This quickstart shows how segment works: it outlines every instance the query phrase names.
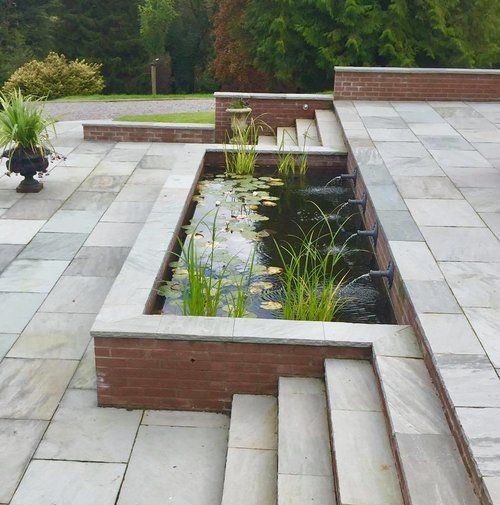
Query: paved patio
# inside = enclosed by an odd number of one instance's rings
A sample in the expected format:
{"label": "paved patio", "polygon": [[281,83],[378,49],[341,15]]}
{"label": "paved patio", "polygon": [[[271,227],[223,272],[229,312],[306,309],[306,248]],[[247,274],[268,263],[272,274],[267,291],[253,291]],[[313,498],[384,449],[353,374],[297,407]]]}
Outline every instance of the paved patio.
{"label": "paved patio", "polygon": [[[186,478],[184,503],[195,503],[209,492],[220,493],[227,438],[227,418],[221,415],[160,413],[97,408],[90,327],[169,173],[164,156],[156,156],[156,145],[88,143],[82,140],[80,123],[60,123],[56,147],[69,158],[51,170],[42,194],[20,196],[13,191],[19,179],[0,177],[0,404],[0,503],[19,505],[115,504],[132,505],[146,492],[143,482],[148,475],[147,499],[150,504],[168,501],[169,482],[162,468],[193,469],[175,474]],[[438,367],[466,432],[479,468],[493,496],[500,489],[500,376],[500,193],[500,104],[339,102],[336,108],[370,191],[397,262],[416,307]],[[182,157],[186,146],[172,145],[169,159]],[[193,485],[202,474],[205,487]]]}
{"label": "paved patio", "polygon": [[419,322],[432,352],[434,362],[466,437],[478,470],[495,501],[500,503],[500,115],[500,103],[428,102],[361,102],[338,101],[335,105],[347,138],[378,213],[405,285],[415,306]]}

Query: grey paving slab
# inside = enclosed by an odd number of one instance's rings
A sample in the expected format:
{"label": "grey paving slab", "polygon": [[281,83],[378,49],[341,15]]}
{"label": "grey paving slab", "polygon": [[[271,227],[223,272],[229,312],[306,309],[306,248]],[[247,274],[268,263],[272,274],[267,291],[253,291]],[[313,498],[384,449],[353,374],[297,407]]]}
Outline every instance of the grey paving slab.
{"label": "grey paving slab", "polygon": [[438,281],[443,279],[443,275],[435,261],[429,249],[425,243],[421,242],[411,242],[395,241],[389,243],[395,260],[401,275],[404,280]]}
{"label": "grey paving slab", "polygon": [[325,375],[330,409],[339,410],[362,411],[370,411],[381,412],[381,401],[377,387],[377,383],[371,363],[367,361],[357,360],[336,359],[325,361]]}
{"label": "grey paving slab", "polygon": [[8,357],[24,358],[81,359],[90,341],[90,331],[95,318],[93,314],[73,314],[69,318],[67,314],[51,313],[37,313],[30,322],[9,352]]}
{"label": "grey paving slab", "polygon": [[429,343],[433,353],[446,354],[480,354],[484,351],[479,340],[475,334],[466,317],[461,314],[422,314],[418,317],[425,333],[426,338]]}
{"label": "grey paving slab", "polygon": [[80,187],[80,191],[103,192],[118,193],[125,184],[129,176],[123,175],[98,175],[90,175]]}
{"label": "grey paving slab", "polygon": [[[154,503],[163,503],[166,496],[170,502],[180,505],[220,505],[222,496],[223,480],[227,443],[227,433],[226,429],[147,426],[141,426],[139,430],[118,502],[119,505],[150,505]],[[144,487],[144,481],[149,484]]]}
{"label": "grey paving slab", "polygon": [[95,228],[86,241],[84,246],[113,247],[131,247],[134,243],[143,225],[142,223],[114,223],[100,222]]}
{"label": "grey paving slab", "polygon": [[494,504],[500,503],[500,477],[487,477],[483,479],[483,480],[488,491],[491,499]]}
{"label": "grey paving slab", "polygon": [[384,161],[387,161],[396,158],[414,158],[427,156],[428,152],[422,144],[413,142],[375,142],[375,145]]}
{"label": "grey paving slab", "polygon": [[446,174],[455,185],[459,188],[485,188],[500,187],[500,173],[497,168],[489,167],[443,167]]}
{"label": "grey paving slab", "polygon": [[500,213],[500,187],[495,187],[493,188],[463,188],[462,192],[464,196],[471,205],[477,212],[496,213]]}
{"label": "grey paving slab", "polygon": [[84,191],[76,191],[67,199],[62,208],[65,210],[76,210],[99,211],[104,212],[115,199],[116,195],[111,193]]}
{"label": "grey paving slab", "polygon": [[464,139],[464,138],[460,136],[456,135],[442,136],[426,136],[422,135],[418,137],[422,143],[427,149],[432,150],[457,150],[474,151],[475,147]]}
{"label": "grey paving slab", "polygon": [[419,142],[419,140],[410,129],[406,128],[396,129],[398,128],[367,128],[368,132],[370,136],[374,142],[389,142],[393,141],[402,142]]}
{"label": "grey paving slab", "polygon": [[395,185],[391,184],[392,185],[381,185],[373,186],[370,190],[370,197],[375,207],[380,210],[385,211],[401,211],[408,210]]}
{"label": "grey paving slab", "polygon": [[127,183],[117,196],[116,201],[148,202],[155,202],[159,196],[161,188],[156,185],[128,184]]}
{"label": "grey paving slab", "polygon": [[227,415],[215,413],[205,413],[200,416],[198,412],[178,411],[168,411],[146,410],[142,420],[142,424],[148,425],[180,427],[207,428],[229,428],[229,419]]}
{"label": "grey paving slab", "polygon": [[465,308],[465,313],[468,318],[488,356],[495,367],[500,369],[500,341],[498,337],[498,330],[500,323],[500,315],[498,308],[494,309],[484,308]]}
{"label": "grey paving slab", "polygon": [[475,149],[487,159],[496,159],[500,158],[500,142],[493,143],[489,143],[475,142],[473,145]]}
{"label": "grey paving slab", "polygon": [[500,213],[480,213],[481,218],[485,221],[486,224],[490,229],[497,237],[500,241]]}
{"label": "grey paving slab", "polygon": [[447,393],[451,399],[455,407],[500,407],[500,381],[489,360],[483,352],[479,355],[454,355],[450,354],[442,355],[436,355],[434,358],[439,373],[446,387]]}
{"label": "grey paving slab", "polygon": [[65,272],[65,275],[108,277],[113,278],[117,276],[121,269],[130,251],[129,247],[83,247],[76,255]]}
{"label": "grey paving slab", "polygon": [[115,143],[109,142],[97,142],[85,141],[85,142],[76,147],[73,152],[76,154],[105,154],[114,147]]}
{"label": "grey paving slab", "polygon": [[451,435],[428,434],[424,435],[397,434],[396,439],[398,450],[400,454],[412,504],[417,505],[427,505],[431,504],[440,505],[478,505],[479,501],[475,495],[454,440]]}
{"label": "grey paving slab", "polygon": [[236,504],[247,505],[275,505],[277,498],[277,454],[275,450],[263,450],[236,448],[229,447],[227,455],[226,468],[222,501],[222,505],[232,505]]}
{"label": "grey paving slab", "polygon": [[23,248],[23,245],[5,245],[1,244],[0,247],[0,273],[16,258],[19,253]]}
{"label": "grey paving slab", "polygon": [[69,385],[70,388],[77,389],[96,389],[96,373],[94,349],[94,345],[93,340],[91,340],[83,357],[80,362],[76,371]]}
{"label": "grey paving slab", "polygon": [[439,226],[462,227],[485,227],[484,223],[479,217],[472,206],[467,202],[463,200],[433,199],[406,199],[405,202],[409,209],[418,226]]}
{"label": "grey paving slab", "polygon": [[49,233],[39,232],[29,244],[27,245],[19,256],[19,259],[29,260],[71,260],[83,244],[87,237],[87,234],[71,233]]}
{"label": "grey paving slab", "polygon": [[417,313],[442,313],[446,314],[461,313],[461,310],[455,298],[446,281],[428,280],[412,280],[404,282]]}
{"label": "grey paving slab", "polygon": [[93,175],[101,175],[124,176],[130,176],[139,164],[135,161],[124,161],[122,162],[112,161],[106,160],[101,161],[93,171]]}
{"label": "grey paving slab", "polygon": [[483,476],[500,476],[500,409],[496,408],[458,408],[457,412],[460,423],[464,429],[465,435],[479,470]]}
{"label": "grey paving slab", "polygon": [[394,179],[399,191],[404,199],[429,199],[433,198],[442,199],[463,199],[462,195],[447,177],[423,177],[401,176],[396,176]]}
{"label": "grey paving slab", "polygon": [[410,213],[405,210],[396,211],[378,211],[377,213],[379,221],[382,225],[386,238],[390,241],[424,241],[423,237]]}
{"label": "grey paving slab", "polygon": [[[278,441],[279,445],[278,452],[279,456],[278,467],[279,474],[296,474],[324,476],[332,476],[332,470],[327,415],[326,398],[324,394],[313,393],[309,394],[282,394],[280,390],[279,401],[279,419],[278,423],[279,431]],[[284,382],[287,378],[280,378],[280,386]]]}
{"label": "grey paving slab", "polygon": [[42,195],[44,200],[52,200],[63,201],[66,199],[78,188],[80,181],[64,180],[66,181],[56,180],[47,180],[44,183],[43,194],[26,194],[23,199],[28,200],[38,200]]}
{"label": "grey paving slab", "polygon": [[393,157],[386,160],[386,165],[388,170],[392,176],[437,177],[446,175],[434,159],[430,157],[430,154],[425,156],[417,157]]}
{"label": "grey paving slab", "polygon": [[137,431],[142,415],[142,411],[98,407],[96,393],[92,390],[68,390],[62,400],[35,454],[36,459],[49,459],[106,462],[128,462]]}
{"label": "grey paving slab", "polygon": [[500,262],[500,243],[490,230],[479,228],[466,228],[462,227],[458,228],[446,227],[422,227],[421,230],[431,250],[438,261],[464,261],[487,262]]}
{"label": "grey paving slab", "polygon": [[229,434],[229,439],[228,446],[235,448],[258,449],[276,450],[277,446],[277,399],[271,396],[257,395],[234,395],[233,399],[231,419],[231,428]]}
{"label": "grey paving slab", "polygon": [[42,231],[47,232],[72,233],[87,234],[91,232],[98,222],[102,214],[102,211],[70,210],[60,210],[47,222]]}
{"label": "grey paving slab", "polygon": [[164,169],[151,169],[143,170],[141,169],[137,170],[133,173],[127,183],[134,184],[141,184],[152,185],[157,184],[161,186],[164,184],[168,176],[170,175],[169,172]]}
{"label": "grey paving slab", "polygon": [[441,262],[440,267],[444,274],[446,279],[459,303],[465,307],[473,307],[500,308],[500,263],[462,262]]}
{"label": "grey paving slab", "polygon": [[32,461],[11,503],[13,505],[87,505],[91,504],[108,505],[114,505],[126,467],[124,464],[92,463],[61,461]]}
{"label": "grey paving slab", "polygon": [[386,428],[384,414],[380,412],[331,410],[332,438],[335,450],[338,486],[341,504],[359,503],[377,505],[382,504],[403,504],[399,482]]}
{"label": "grey paving slab", "polygon": [[141,160],[148,150],[150,146],[146,144],[142,147],[134,147],[123,149],[118,143],[106,156],[104,159],[107,161],[118,162],[136,161],[137,162]]}
{"label": "grey paving slab", "polygon": [[450,118],[447,118],[447,122],[453,127],[458,130],[464,135],[467,131],[473,131],[477,132],[484,131],[484,132],[497,130],[496,129],[495,125],[490,121],[484,117],[470,118],[472,117],[454,117]]}
{"label": "grey paving slab", "polygon": [[407,125],[399,116],[393,117],[367,116],[363,118],[363,122],[367,128],[402,129],[407,128]]}
{"label": "grey paving slab", "polygon": [[3,208],[7,209],[12,207],[15,203],[21,199],[23,195],[15,192],[10,189],[0,189],[0,208]]}
{"label": "grey paving slab", "polygon": [[390,414],[394,433],[419,434],[449,434],[449,428],[443,413],[440,401],[434,389],[423,360],[403,358],[383,357],[378,357],[376,361],[380,376],[383,392]]}
{"label": "grey paving slab", "polygon": [[455,167],[488,167],[492,165],[479,153],[476,151],[469,151],[450,149],[430,149],[429,151],[436,160],[440,166]]}
{"label": "grey paving slab", "polygon": [[2,215],[2,219],[22,219],[45,220],[50,219],[54,213],[58,210],[62,203],[62,201],[54,200],[36,200],[20,199]]}
{"label": "grey paving slab", "polygon": [[0,419],[0,445],[3,449],[0,453],[0,466],[3,470],[0,473],[0,503],[9,503],[24,472],[46,428],[48,423],[44,421],[30,420],[14,420]]}
{"label": "grey paving slab", "polygon": [[150,169],[156,169],[169,170],[169,164],[165,158],[165,156],[153,155],[147,154],[141,159],[138,165],[138,168],[147,170]]}
{"label": "grey paving slab", "polygon": [[36,293],[48,293],[52,288],[62,274],[70,261],[48,260],[31,260],[19,259],[13,261],[3,272],[0,277],[0,291],[9,292]]}
{"label": "grey paving slab", "polygon": [[27,220],[5,219],[0,219],[0,244],[19,244],[21,245],[29,243],[35,235],[46,222],[43,220]]}
{"label": "grey paving slab", "polygon": [[0,305],[4,307],[9,307],[9,310],[0,312],[0,328],[2,328],[2,332],[15,333],[20,333],[28,323],[44,300],[47,295],[39,293],[4,293],[0,292]]}
{"label": "grey paving slab", "polygon": [[144,223],[147,219],[153,206],[153,202],[113,202],[110,206],[101,219],[104,222],[133,223]]}
{"label": "grey paving slab", "polygon": [[18,334],[14,334],[0,333],[0,361],[5,356],[19,336]]}
{"label": "grey paving slab", "polygon": [[292,475],[280,474],[278,477],[278,505],[311,505],[315,504],[326,505],[336,505],[333,483],[331,477],[304,475]]}
{"label": "grey paving slab", "polygon": [[39,310],[42,312],[84,313],[89,314],[97,314],[100,309],[113,282],[112,278],[84,276],[63,276],[59,280]]}
{"label": "grey paving slab", "polygon": [[462,135],[470,142],[479,143],[500,143],[500,128],[484,130],[466,130],[462,131]]}
{"label": "grey paving slab", "polygon": [[77,361],[61,360],[31,360],[4,358],[0,365],[0,418],[50,420],[77,366]]}

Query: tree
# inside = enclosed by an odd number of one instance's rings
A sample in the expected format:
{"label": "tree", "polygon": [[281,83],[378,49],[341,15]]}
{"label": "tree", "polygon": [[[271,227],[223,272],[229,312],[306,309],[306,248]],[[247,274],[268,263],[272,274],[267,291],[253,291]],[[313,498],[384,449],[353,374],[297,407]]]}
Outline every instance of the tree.
{"label": "tree", "polygon": [[177,16],[177,12],[175,8],[175,0],[145,0],[143,4],[139,5],[140,31],[142,41],[150,57],[153,58],[163,55],[166,50],[166,41],[170,27]]}
{"label": "tree", "polygon": [[149,88],[149,62],[141,41],[138,10],[139,0],[66,0],[60,0],[61,7],[58,13],[58,25],[57,50],[71,59],[84,58],[88,60],[103,64],[103,73],[106,83],[106,93],[137,93],[146,92]]}

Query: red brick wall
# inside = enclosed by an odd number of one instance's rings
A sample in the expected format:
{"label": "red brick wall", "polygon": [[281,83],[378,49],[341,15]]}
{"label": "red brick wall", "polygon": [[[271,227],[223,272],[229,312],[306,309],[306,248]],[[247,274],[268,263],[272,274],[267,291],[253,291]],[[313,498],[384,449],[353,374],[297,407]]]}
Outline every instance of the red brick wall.
{"label": "red brick wall", "polygon": [[338,357],[353,359],[370,359],[371,347],[343,348],[339,347],[237,343],[228,342],[186,341],[134,338],[108,338],[96,337],[95,346],[99,405],[132,408],[196,410],[201,411],[230,412],[233,394],[277,394],[278,379],[282,376],[324,377],[324,359]]}
{"label": "red brick wall", "polygon": [[84,139],[88,141],[134,142],[156,142],[179,143],[213,143],[214,139],[214,129],[192,127],[194,128],[156,127],[139,127],[132,125],[128,126],[118,125],[84,125]]}
{"label": "red brick wall", "polygon": [[449,101],[460,100],[487,101],[500,100],[500,74],[462,73],[420,73],[354,72],[346,70],[336,70],[335,75],[334,95],[336,100],[428,100]]}
{"label": "red brick wall", "polygon": [[[287,99],[283,97],[274,99],[244,98],[244,100],[252,110],[252,117],[261,119],[264,122],[274,131],[279,127],[293,126],[296,119],[314,119],[315,115],[314,112],[318,109],[333,109],[332,101],[327,100],[301,99]],[[226,141],[231,132],[231,117],[225,110],[235,101],[235,97],[216,97],[216,126],[215,139],[217,143],[222,143]],[[305,110],[304,105],[309,105]]]}

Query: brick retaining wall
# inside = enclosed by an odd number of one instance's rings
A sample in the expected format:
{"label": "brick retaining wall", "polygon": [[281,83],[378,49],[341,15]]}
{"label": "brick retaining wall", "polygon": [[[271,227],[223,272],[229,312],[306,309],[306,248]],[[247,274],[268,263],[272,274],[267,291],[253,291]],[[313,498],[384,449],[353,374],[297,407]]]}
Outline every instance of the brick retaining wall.
{"label": "brick retaining wall", "polygon": [[[231,133],[231,115],[225,111],[235,100],[242,99],[252,110],[252,117],[261,119],[274,131],[279,127],[293,126],[296,119],[315,119],[314,111],[318,109],[332,109],[332,97],[317,95],[272,94],[258,93],[254,94],[248,93],[215,93],[216,107],[216,125],[215,142],[220,143],[225,142]],[[270,135],[271,132],[263,133]]]}
{"label": "brick retaining wall", "polygon": [[500,100],[500,70],[427,69],[340,67],[335,67],[335,76],[334,95],[336,100],[421,100],[454,101],[468,100],[475,101],[491,101]]}
{"label": "brick retaining wall", "polygon": [[91,141],[132,142],[156,142],[179,143],[213,143],[214,139],[214,127],[210,125],[193,125],[187,126],[176,124],[143,124],[118,122],[116,123],[83,123],[84,140]]}
{"label": "brick retaining wall", "polygon": [[286,376],[311,377],[324,378],[324,360],[330,358],[367,359],[371,358],[371,346],[348,348],[330,346],[288,345],[172,340],[137,338],[111,338],[95,337],[95,348],[98,385],[106,384],[98,389],[98,401],[100,406],[117,406],[129,408],[136,408],[230,412],[233,394],[277,394],[279,377]]}

